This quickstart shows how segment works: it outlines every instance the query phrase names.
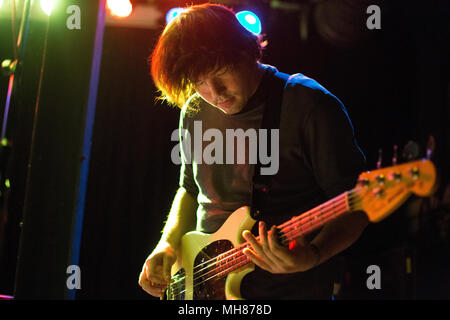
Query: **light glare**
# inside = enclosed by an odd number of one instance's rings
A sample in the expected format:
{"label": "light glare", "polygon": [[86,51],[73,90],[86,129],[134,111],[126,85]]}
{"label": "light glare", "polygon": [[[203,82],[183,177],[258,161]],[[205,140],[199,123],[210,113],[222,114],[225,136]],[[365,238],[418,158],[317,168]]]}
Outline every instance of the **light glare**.
{"label": "light glare", "polygon": [[184,11],[186,11],[182,8],[177,7],[175,8],[170,9],[166,15],[166,23],[169,24],[176,16]]}
{"label": "light glare", "polygon": [[133,9],[133,7],[130,1],[131,0],[108,0],[107,3],[107,7],[111,15],[112,15],[119,18],[124,18],[128,17],[131,13]]}
{"label": "light glare", "polygon": [[40,2],[42,10],[49,16],[50,16],[55,4],[55,0],[41,0]]}
{"label": "light glare", "polygon": [[253,33],[258,35],[260,34],[262,29],[261,24],[261,22],[257,15],[250,11],[241,11],[236,14],[236,16],[238,20],[241,24],[243,26],[248,30]]}

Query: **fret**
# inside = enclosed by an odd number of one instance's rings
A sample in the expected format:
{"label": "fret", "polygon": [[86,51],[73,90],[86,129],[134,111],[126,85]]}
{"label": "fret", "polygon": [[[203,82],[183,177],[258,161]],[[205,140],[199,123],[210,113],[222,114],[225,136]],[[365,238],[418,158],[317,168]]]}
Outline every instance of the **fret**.
{"label": "fret", "polygon": [[[384,191],[391,197],[386,198],[390,201],[388,209],[380,209],[380,205],[385,205],[386,199],[377,198],[373,191],[377,190],[377,184],[373,185],[370,181],[371,176],[376,178],[379,172],[366,172],[361,174],[357,186],[353,189],[343,193],[328,201],[293,218],[278,226],[280,241],[284,245],[292,243],[291,241],[311,232],[347,212],[365,211],[370,221],[377,222],[383,219],[388,215],[412,193],[423,196],[431,195],[435,186],[436,174],[434,166],[427,160],[422,160],[411,165],[407,164],[398,167],[405,172],[401,172],[401,179],[390,184],[385,183],[384,187],[393,189]],[[212,254],[202,251],[196,255],[194,266],[189,269],[189,278],[184,272],[184,265],[172,277],[173,281],[169,284],[167,291],[169,298],[177,299],[191,296],[195,287],[201,292],[205,283],[212,279],[225,276],[235,270],[239,270],[252,261],[241,251],[252,246],[247,242],[238,246],[223,248],[220,255],[215,254],[221,251],[215,250]],[[254,222],[248,215],[250,210],[247,206],[244,211],[237,212],[232,221],[226,228],[234,228],[234,221],[243,221],[243,227],[250,228]],[[420,165],[420,175],[412,178],[421,179],[420,184],[413,184],[409,176],[414,168]],[[190,237],[186,243],[192,246],[196,246],[199,238],[197,234],[189,235]],[[224,239],[226,245],[231,244],[231,240]],[[389,174],[386,169],[382,174]],[[201,256],[201,263],[196,262]],[[189,281],[191,287],[185,286]],[[180,278],[176,275],[183,272]],[[257,241],[260,241],[260,237],[256,237]],[[210,248],[208,244],[204,249]],[[243,273],[249,270],[242,270]],[[239,273],[239,277],[244,274]],[[222,241],[218,240],[213,243]]]}
{"label": "fret", "polygon": [[[344,213],[349,211],[348,193],[346,192],[300,215],[293,218],[278,227],[280,230],[280,243],[286,246],[292,241],[302,236],[315,230]],[[244,266],[250,262],[246,255],[241,251],[251,245],[249,243],[245,243],[240,246],[235,248],[224,254],[214,263],[216,270],[218,269],[217,276],[225,276],[231,272]]]}

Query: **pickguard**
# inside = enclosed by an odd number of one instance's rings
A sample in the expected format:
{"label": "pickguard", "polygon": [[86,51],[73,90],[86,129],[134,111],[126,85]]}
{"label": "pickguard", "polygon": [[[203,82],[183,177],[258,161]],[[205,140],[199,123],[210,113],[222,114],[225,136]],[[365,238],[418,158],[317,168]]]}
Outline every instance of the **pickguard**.
{"label": "pickguard", "polygon": [[217,276],[217,273],[221,273],[220,265],[215,264],[216,259],[212,259],[219,255],[234,248],[230,240],[217,240],[203,248],[197,255],[195,259],[194,266],[193,295],[195,300],[226,300],[225,291],[225,286],[226,276]]}

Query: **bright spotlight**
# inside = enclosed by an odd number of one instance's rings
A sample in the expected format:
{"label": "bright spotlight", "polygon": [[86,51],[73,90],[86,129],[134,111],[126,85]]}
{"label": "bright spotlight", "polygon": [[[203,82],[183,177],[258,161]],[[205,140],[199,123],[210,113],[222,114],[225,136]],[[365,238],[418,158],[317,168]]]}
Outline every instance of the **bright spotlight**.
{"label": "bright spotlight", "polygon": [[185,11],[185,9],[177,7],[175,8],[170,9],[166,15],[166,23],[169,24],[176,16],[184,11]]}
{"label": "bright spotlight", "polygon": [[133,9],[133,7],[130,1],[131,0],[107,0],[107,8],[112,16],[119,18],[124,18],[128,17],[131,13]]}
{"label": "bright spotlight", "polygon": [[239,22],[248,30],[253,33],[258,35],[261,33],[262,29],[261,22],[257,15],[250,11],[241,11],[235,14]]}
{"label": "bright spotlight", "polygon": [[43,10],[49,17],[53,9],[55,4],[55,0],[41,0],[40,2],[42,10]]}

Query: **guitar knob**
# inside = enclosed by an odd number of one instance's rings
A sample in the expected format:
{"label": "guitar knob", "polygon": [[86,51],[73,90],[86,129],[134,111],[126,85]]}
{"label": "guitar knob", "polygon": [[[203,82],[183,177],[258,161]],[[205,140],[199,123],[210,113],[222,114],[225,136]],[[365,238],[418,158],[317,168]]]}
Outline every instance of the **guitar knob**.
{"label": "guitar knob", "polygon": [[396,166],[397,165],[398,153],[398,146],[396,145],[394,145],[394,148],[392,162],[393,166]]}
{"label": "guitar knob", "polygon": [[374,196],[378,198],[380,198],[384,193],[384,192],[383,188],[376,188],[372,190]]}
{"label": "guitar knob", "polygon": [[378,170],[379,169],[382,167],[382,150],[383,149],[379,148],[378,153],[378,160],[376,165]]}
{"label": "guitar knob", "polygon": [[394,172],[392,172],[389,176],[389,180],[400,181],[402,176],[402,174],[400,172],[396,171]]}
{"label": "guitar knob", "polygon": [[362,179],[358,179],[358,184],[362,186],[363,187],[368,187],[370,183],[368,179],[366,178],[360,178]]}
{"label": "guitar knob", "polygon": [[376,176],[376,181],[380,184],[384,184],[385,180],[385,176],[382,174]]}
{"label": "guitar knob", "polygon": [[417,167],[413,167],[410,171],[410,173],[413,179],[417,179],[418,178],[420,173],[418,168]]}
{"label": "guitar knob", "polygon": [[430,159],[434,151],[435,147],[435,140],[433,136],[429,136],[429,139],[427,144],[427,148],[426,155],[427,159]]}

